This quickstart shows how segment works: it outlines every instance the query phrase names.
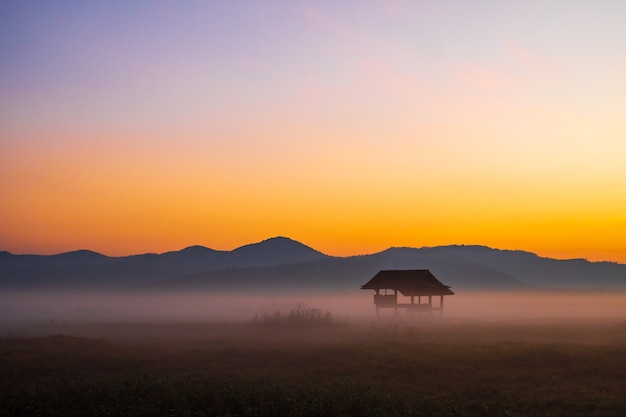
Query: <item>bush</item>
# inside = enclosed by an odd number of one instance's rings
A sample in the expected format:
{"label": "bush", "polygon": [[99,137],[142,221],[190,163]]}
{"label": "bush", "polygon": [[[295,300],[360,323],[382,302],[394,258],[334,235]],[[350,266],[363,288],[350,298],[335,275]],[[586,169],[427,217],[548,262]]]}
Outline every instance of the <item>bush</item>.
{"label": "bush", "polygon": [[329,312],[316,308],[310,307],[305,304],[300,304],[295,308],[286,313],[280,310],[266,311],[260,314],[256,314],[252,320],[253,326],[268,327],[321,327],[346,326],[347,324],[344,320],[340,320],[335,317]]}

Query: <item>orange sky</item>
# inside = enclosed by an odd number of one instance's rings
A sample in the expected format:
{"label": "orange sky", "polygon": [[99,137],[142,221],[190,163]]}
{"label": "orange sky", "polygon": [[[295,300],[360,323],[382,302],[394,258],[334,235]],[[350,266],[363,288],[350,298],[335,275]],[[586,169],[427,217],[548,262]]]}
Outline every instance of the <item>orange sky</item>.
{"label": "orange sky", "polygon": [[626,262],[626,40],[625,28],[614,16],[626,10],[585,4],[545,9],[541,2],[471,11],[457,1],[449,8],[400,2],[312,8],[300,2],[261,11],[245,1],[240,7],[191,4],[187,7],[154,6],[154,10],[121,5],[77,6],[65,10],[1,9],[6,34],[0,47],[6,61],[0,68],[0,249],[18,253],[54,253],[85,248],[112,255],[174,250],[195,244],[226,250],[281,234],[333,255],[367,254],[394,246],[430,246],[446,244],[481,244],[504,249],[521,249],[559,258],[577,257]]}

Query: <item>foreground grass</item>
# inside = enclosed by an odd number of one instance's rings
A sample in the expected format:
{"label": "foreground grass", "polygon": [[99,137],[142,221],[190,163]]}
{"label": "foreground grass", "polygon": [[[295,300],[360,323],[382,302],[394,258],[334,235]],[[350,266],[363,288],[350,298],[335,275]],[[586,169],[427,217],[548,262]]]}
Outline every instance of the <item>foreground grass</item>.
{"label": "foreground grass", "polygon": [[494,342],[490,343],[425,341],[418,338],[387,338],[378,334],[368,337],[342,329],[310,333],[303,329],[286,332],[267,330],[246,333],[246,327],[236,332],[217,331],[210,336],[172,340],[125,341],[59,336],[32,338],[3,338],[0,344],[0,416],[297,416],[473,416],[496,415],[519,416],[626,416],[626,346],[620,343],[604,344]]}

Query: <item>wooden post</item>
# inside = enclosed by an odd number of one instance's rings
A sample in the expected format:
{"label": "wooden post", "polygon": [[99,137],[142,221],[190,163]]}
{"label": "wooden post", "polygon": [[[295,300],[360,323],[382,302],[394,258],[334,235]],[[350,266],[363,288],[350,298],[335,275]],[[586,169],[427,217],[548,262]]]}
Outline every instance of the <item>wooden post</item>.
{"label": "wooden post", "polygon": [[376,296],[379,295],[379,289],[375,289],[376,294],[374,298],[375,298],[375,302],[376,312],[377,318],[379,318],[379,307],[377,303],[376,302]]}
{"label": "wooden post", "polygon": [[397,289],[394,289],[395,302],[394,307],[394,315],[398,314],[397,313]]}
{"label": "wooden post", "polygon": [[432,307],[432,297],[430,294],[428,297],[429,302],[428,300],[428,304]]}
{"label": "wooden post", "polygon": [[443,314],[444,304],[444,295],[441,295],[440,298],[440,315]]}
{"label": "wooden post", "polygon": [[414,297],[415,296],[411,295],[411,304],[414,304]]}

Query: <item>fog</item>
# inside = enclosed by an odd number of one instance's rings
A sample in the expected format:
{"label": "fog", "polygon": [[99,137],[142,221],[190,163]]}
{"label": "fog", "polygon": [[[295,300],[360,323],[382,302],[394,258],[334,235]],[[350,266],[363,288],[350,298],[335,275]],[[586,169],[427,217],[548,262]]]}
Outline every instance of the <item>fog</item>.
{"label": "fog", "polygon": [[[327,311],[337,318],[353,324],[391,318],[395,314],[394,309],[381,309],[378,317],[373,302],[373,291],[357,291],[338,294],[272,294],[194,293],[154,294],[9,292],[0,293],[0,321],[5,328],[12,323],[22,322],[83,323],[106,322],[178,322],[182,321],[217,322],[249,321],[257,314],[274,311],[288,311],[302,305]],[[626,292],[609,292],[557,291],[550,292],[467,292],[445,297],[443,315],[436,310],[429,313],[416,313],[412,316],[425,316],[432,320],[499,323],[504,322],[541,322],[552,323],[603,320],[619,323],[626,322]],[[398,317],[410,318],[403,310],[399,309]],[[439,297],[433,297],[433,307],[439,307]],[[409,302],[401,297],[399,302]],[[422,297],[422,303],[426,302],[427,297]]]}

